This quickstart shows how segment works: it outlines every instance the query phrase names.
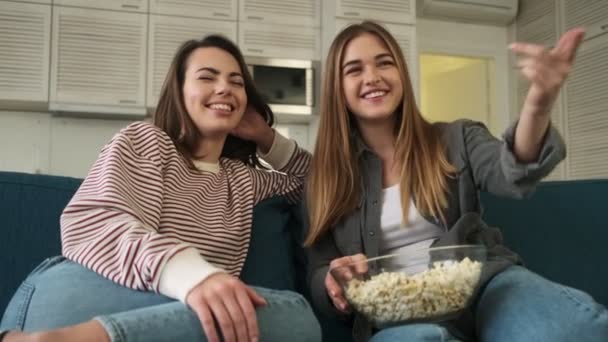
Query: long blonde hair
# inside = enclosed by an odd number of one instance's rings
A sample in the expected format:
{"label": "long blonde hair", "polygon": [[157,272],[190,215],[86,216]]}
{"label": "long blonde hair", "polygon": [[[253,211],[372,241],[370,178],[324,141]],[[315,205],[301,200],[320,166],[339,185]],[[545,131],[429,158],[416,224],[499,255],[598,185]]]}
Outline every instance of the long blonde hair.
{"label": "long blonde hair", "polygon": [[408,70],[401,50],[393,36],[380,25],[369,21],[363,23],[350,25],[339,33],[330,47],[325,66],[321,100],[319,129],[309,179],[307,183],[307,203],[310,225],[304,245],[309,246],[313,244],[333,226],[356,208],[361,199],[361,173],[353,140],[353,130],[357,129],[347,108],[343,87],[341,64],[346,46],[354,38],[366,33],[373,34],[383,41],[394,58],[403,86],[403,99],[398,111],[394,134],[395,138],[395,159],[399,169],[403,221],[407,222],[411,195],[416,198],[417,207],[422,214],[429,214],[444,220],[443,211],[447,206],[447,180],[454,172],[453,166],[449,163],[437,129],[423,118],[417,108]]}

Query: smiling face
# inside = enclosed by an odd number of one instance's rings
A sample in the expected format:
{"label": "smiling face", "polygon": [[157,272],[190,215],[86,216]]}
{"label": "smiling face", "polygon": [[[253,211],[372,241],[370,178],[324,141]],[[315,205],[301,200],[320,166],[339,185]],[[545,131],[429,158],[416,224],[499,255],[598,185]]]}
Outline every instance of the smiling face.
{"label": "smiling face", "polygon": [[345,47],[341,68],[343,90],[348,109],[360,123],[371,121],[375,122],[389,120],[393,120],[395,112],[403,100],[403,86],[398,68],[393,57],[385,44],[375,34],[364,33],[352,39]]}
{"label": "smiling face", "polygon": [[187,66],[184,77],[183,89],[183,98],[185,107],[190,117],[200,132],[205,137],[217,137],[225,136],[239,124],[247,105],[247,99],[242,72],[236,59],[230,54],[222,49],[214,47],[203,47],[193,51],[187,61]]}

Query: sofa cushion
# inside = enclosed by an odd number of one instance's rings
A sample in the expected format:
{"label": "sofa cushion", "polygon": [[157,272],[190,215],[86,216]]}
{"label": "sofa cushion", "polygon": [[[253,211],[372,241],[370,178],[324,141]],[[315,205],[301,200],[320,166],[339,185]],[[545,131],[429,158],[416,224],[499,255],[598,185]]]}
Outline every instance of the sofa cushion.
{"label": "sofa cushion", "polygon": [[608,306],[608,273],[602,272],[600,268],[604,261],[608,260],[608,224],[606,219],[608,187],[608,180],[546,182],[539,185],[536,192],[530,198],[519,200],[500,198],[486,193],[482,194],[482,202],[484,206],[484,219],[490,224],[501,228],[507,246],[520,255],[529,269],[553,281],[583,290],[593,296],[596,301]]}
{"label": "sofa cushion", "polygon": [[0,172],[0,232],[2,232],[0,242],[0,268],[2,275],[0,282],[0,312],[3,312],[11,296],[26,275],[45,258],[60,254],[60,242],[59,215],[81,183],[80,179],[42,175],[33,175],[20,173]]}

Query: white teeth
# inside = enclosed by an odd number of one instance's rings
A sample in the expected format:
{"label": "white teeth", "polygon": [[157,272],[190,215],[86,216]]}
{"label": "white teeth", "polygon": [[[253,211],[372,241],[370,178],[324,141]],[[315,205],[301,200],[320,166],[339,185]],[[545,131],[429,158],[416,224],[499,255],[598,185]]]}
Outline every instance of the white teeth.
{"label": "white teeth", "polygon": [[213,109],[221,110],[226,111],[231,111],[231,106],[227,104],[211,104],[209,107]]}
{"label": "white teeth", "polygon": [[375,91],[370,93],[369,93],[364,96],[364,98],[368,99],[369,98],[374,98],[378,97],[383,96],[386,94],[386,91]]}

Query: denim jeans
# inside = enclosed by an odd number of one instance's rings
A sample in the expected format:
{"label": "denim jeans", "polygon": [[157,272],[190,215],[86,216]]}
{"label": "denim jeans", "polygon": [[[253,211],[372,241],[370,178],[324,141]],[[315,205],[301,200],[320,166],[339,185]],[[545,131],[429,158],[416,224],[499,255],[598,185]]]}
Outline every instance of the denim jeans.
{"label": "denim jeans", "polygon": [[[194,312],[182,303],[155,293],[135,291],[119,285],[75,263],[60,257],[55,257],[45,261],[32,272],[19,288],[9,304],[0,325],[0,330],[15,329],[31,332],[56,328],[72,325],[94,319],[98,320],[104,327],[113,341],[205,341],[201,323]],[[256,310],[261,341],[317,342],[321,340],[320,327],[307,301],[300,295],[294,292],[255,288],[255,291],[265,298],[268,304]]]}
{"label": "denim jeans", "polygon": [[[587,293],[552,282],[520,266],[512,266],[494,277],[483,290],[474,308],[477,340],[484,342],[572,342],[591,342],[608,341],[608,312],[604,306],[596,303]],[[461,341],[443,327],[437,324],[411,324],[381,330],[372,337],[371,342],[402,341]]]}

